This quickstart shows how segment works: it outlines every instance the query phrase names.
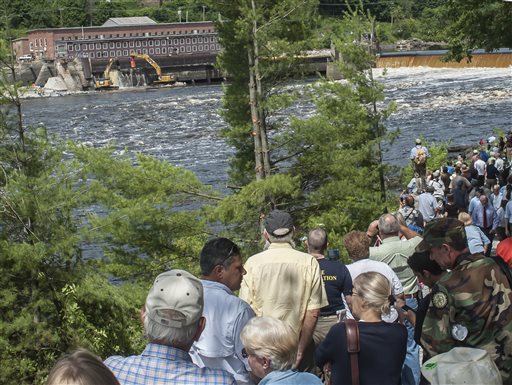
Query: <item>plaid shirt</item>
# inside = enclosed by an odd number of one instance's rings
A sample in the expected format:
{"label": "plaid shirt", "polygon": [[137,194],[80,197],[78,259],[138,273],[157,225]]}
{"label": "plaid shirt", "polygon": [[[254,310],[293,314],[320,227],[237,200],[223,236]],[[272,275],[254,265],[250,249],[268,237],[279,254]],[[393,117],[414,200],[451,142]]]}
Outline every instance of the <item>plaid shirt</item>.
{"label": "plaid shirt", "polygon": [[122,385],[167,385],[171,384],[176,385],[236,385],[234,378],[225,371],[220,369],[200,368],[194,364],[192,362],[188,352],[169,346],[157,344],[148,344],[140,356],[132,356],[128,357],[114,356],[110,357],[105,360],[105,364],[110,368]]}

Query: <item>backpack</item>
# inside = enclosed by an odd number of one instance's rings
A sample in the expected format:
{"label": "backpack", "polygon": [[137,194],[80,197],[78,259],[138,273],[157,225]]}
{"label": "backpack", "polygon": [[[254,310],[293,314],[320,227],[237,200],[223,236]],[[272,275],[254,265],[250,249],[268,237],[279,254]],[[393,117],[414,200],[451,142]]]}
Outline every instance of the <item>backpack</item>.
{"label": "backpack", "polygon": [[415,159],[414,157],[414,162],[419,165],[424,164],[425,164],[427,157],[426,152],[424,148],[420,148],[416,150]]}

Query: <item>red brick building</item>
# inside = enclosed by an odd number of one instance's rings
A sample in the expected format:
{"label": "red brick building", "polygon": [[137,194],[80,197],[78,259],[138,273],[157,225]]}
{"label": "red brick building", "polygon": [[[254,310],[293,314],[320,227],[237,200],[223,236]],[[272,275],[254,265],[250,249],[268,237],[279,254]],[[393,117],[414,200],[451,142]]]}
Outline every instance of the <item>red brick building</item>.
{"label": "red brick building", "polygon": [[63,28],[37,29],[28,31],[26,37],[14,42],[17,56],[30,54],[35,58],[51,59],[63,58],[87,57],[92,60],[99,59],[129,57],[131,52],[145,53],[153,57],[166,56],[178,56],[200,54],[217,54],[220,49],[217,39],[217,35],[213,22],[164,23],[160,24],[147,17],[130,17],[126,18],[112,18],[106,21],[102,26]]}

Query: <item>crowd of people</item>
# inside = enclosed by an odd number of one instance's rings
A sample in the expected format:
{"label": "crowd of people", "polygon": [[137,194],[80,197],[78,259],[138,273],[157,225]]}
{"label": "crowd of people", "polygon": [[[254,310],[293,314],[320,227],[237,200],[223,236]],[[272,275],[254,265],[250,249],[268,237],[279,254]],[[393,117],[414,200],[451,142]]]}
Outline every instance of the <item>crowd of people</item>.
{"label": "crowd of people", "polygon": [[[217,385],[254,384],[313,385],[317,384],[404,385],[434,384],[451,366],[440,361],[448,351],[451,357],[488,357],[502,384],[512,385],[512,280],[510,268],[500,256],[490,257],[494,234],[501,241],[497,252],[505,257],[512,249],[506,238],[510,233],[507,210],[512,214],[512,181],[502,184],[506,166],[498,170],[499,151],[492,150],[487,159],[477,149],[470,165],[462,159],[433,172],[427,169],[428,151],[418,139],[411,153],[415,177],[396,212],[383,214],[372,222],[365,231],[349,231],[342,240],[352,263],[346,265],[328,257],[328,233],[322,228],[311,229],[303,245],[308,252],[299,252],[294,241],[296,235],[292,215],[276,209],[265,216],[263,235],[266,240],[265,250],[243,261],[239,247],[227,238],[214,238],[205,243],[200,255],[200,279],[183,270],[167,271],[156,277],[141,311],[141,320],[148,343],[140,355],[127,357],[111,356],[102,361],[89,352],[80,350],[59,360],[50,374],[47,385],[88,385],[213,384]],[[460,355],[459,348],[470,348],[478,354]],[[452,383],[470,383],[461,373]]]}

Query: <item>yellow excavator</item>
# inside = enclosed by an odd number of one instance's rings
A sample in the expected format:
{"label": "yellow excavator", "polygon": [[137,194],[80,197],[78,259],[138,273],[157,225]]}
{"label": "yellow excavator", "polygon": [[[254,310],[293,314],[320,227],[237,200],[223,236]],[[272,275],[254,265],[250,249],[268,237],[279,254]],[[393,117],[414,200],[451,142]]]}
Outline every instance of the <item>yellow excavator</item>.
{"label": "yellow excavator", "polygon": [[110,70],[113,64],[117,59],[115,58],[110,58],[107,65],[106,69],[104,70],[103,77],[101,78],[96,79],[95,84],[95,89],[98,90],[107,90],[118,89],[119,87],[114,85],[112,81],[109,76]]}
{"label": "yellow excavator", "polygon": [[175,84],[176,80],[173,74],[162,74],[160,66],[147,54],[143,54],[131,53],[131,67],[135,69],[135,58],[139,58],[143,59],[151,65],[155,70],[157,76],[157,80],[153,81],[153,84]]}

